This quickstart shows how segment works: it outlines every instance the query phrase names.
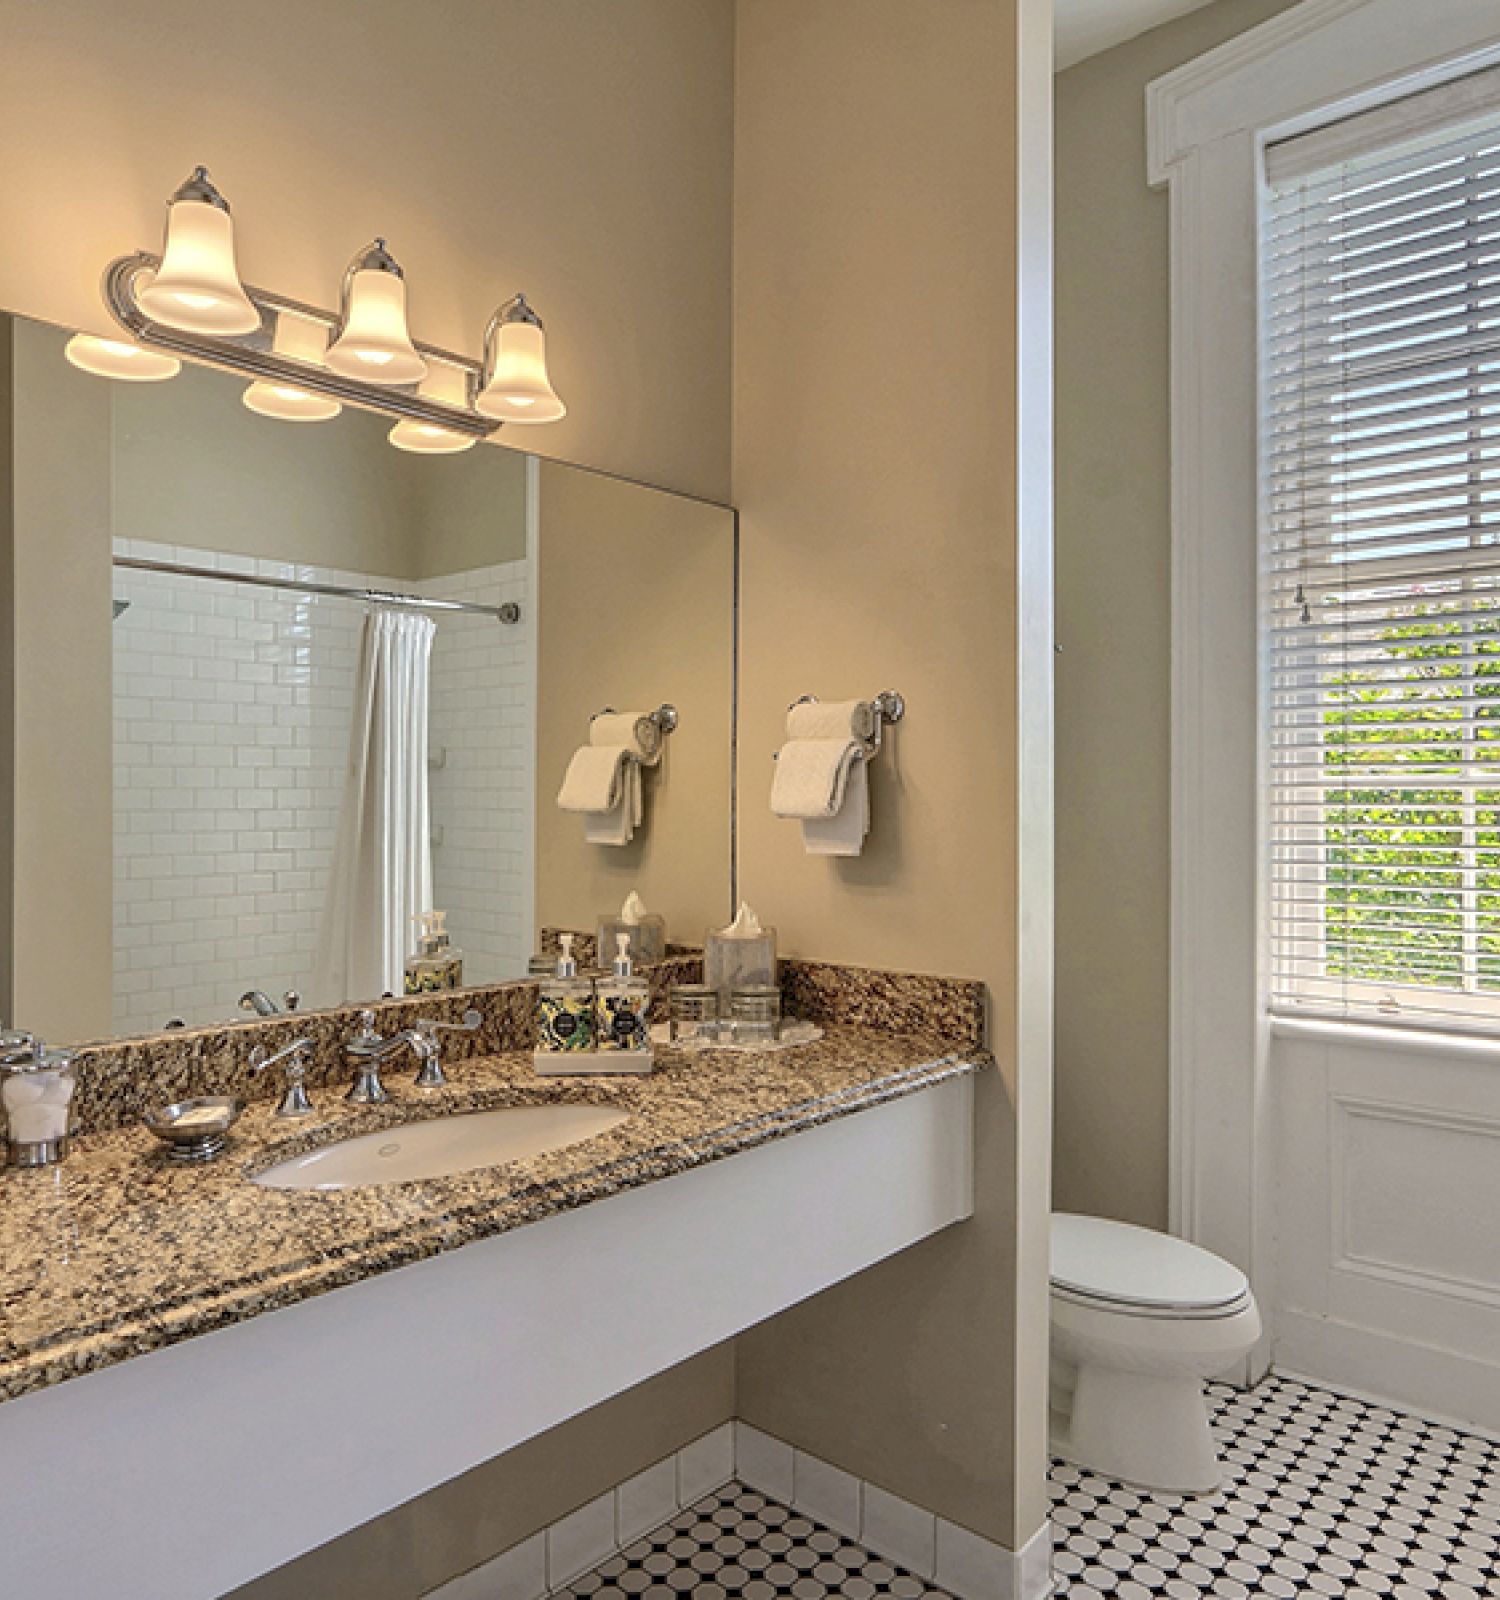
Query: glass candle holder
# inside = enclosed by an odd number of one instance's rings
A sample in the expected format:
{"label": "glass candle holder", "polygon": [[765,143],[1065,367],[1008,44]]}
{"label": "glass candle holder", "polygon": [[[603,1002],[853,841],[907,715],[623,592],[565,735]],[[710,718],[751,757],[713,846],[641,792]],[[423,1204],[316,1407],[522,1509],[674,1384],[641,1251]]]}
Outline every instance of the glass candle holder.
{"label": "glass candle holder", "polygon": [[731,999],[731,1024],[733,1040],[736,1044],[767,1045],[774,1043],[779,1034],[782,1004],[780,989],[774,985],[748,985],[734,989]]}
{"label": "glass candle holder", "polygon": [[674,1043],[711,1042],[717,1040],[720,1030],[720,1006],[718,993],[706,984],[674,986],[670,996],[669,1038]]}

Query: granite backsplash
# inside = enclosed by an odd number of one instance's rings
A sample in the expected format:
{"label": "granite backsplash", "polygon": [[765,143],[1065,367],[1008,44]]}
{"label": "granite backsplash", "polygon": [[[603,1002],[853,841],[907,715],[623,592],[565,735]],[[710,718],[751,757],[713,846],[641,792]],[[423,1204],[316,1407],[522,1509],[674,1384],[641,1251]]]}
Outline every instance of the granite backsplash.
{"label": "granite backsplash", "polygon": [[[248,1061],[253,1047],[263,1045],[273,1052],[300,1036],[310,1040],[307,1079],[310,1090],[342,1082],[350,1075],[343,1048],[363,1009],[375,1012],[378,1031],[393,1035],[423,1017],[456,1022],[472,1007],[482,1018],[478,1031],[444,1035],[444,1060],[459,1061],[532,1048],[536,983],[523,980],[412,999],[400,999],[88,1044],[78,1049],[74,1131],[80,1134],[106,1132],[137,1124],[148,1111],[194,1095],[234,1095],[248,1102],[277,1098],[282,1088],[278,1072],[255,1074]],[[786,1014],[826,1025],[845,1024],[929,1037],[957,1052],[984,1048],[986,991],[979,981],[875,970],[788,958],[779,963]],[[651,985],[654,1020],[664,1020],[670,988],[702,979],[702,954],[676,945],[666,960],[640,969]],[[581,966],[593,963],[593,935],[574,937]],[[557,949],[556,930],[544,931],[542,949]],[[398,1059],[387,1071],[393,1077],[406,1066]]]}

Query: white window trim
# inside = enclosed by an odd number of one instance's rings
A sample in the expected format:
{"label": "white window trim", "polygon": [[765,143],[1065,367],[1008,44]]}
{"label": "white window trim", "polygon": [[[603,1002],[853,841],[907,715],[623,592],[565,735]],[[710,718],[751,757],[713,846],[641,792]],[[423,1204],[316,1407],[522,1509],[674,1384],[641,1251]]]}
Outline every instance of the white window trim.
{"label": "white window trim", "polygon": [[1257,214],[1261,149],[1270,136],[1284,137],[1500,60],[1500,0],[1307,0],[1153,83],[1147,92],[1149,177],[1170,189],[1172,454],[1170,1218],[1173,1231],[1230,1258],[1266,1286],[1271,1268],[1266,1174],[1267,1068],[1271,1033],[1261,967],[1263,900],[1258,814],[1261,778],[1257,605],[1258,433]]}

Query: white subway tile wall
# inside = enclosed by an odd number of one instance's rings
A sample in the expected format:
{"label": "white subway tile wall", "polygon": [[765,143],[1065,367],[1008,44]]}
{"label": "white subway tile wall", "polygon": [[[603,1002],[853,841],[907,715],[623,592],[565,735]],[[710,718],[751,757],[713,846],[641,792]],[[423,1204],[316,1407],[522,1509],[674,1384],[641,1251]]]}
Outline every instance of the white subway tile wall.
{"label": "white subway tile wall", "polygon": [[[233,1015],[239,994],[254,986],[274,996],[305,987],[311,974],[341,802],[362,606],[353,600],[121,569],[113,593],[131,604],[114,624],[114,1027],[120,1034],[155,1029],[174,1016],[195,1024]],[[441,614],[432,662],[431,743],[444,763],[432,772],[435,892],[439,906],[450,893],[454,940],[466,950],[466,980],[481,983],[522,971],[530,944],[534,659],[534,620],[524,614],[518,626],[462,614]],[[500,602],[525,597],[524,561],[412,584],[375,575],[117,539],[116,553],[234,572]]]}
{"label": "white subway tile wall", "polygon": [[508,626],[488,617],[441,613],[433,651],[430,707],[431,801],[434,824],[433,870],[435,903],[448,911],[453,942],[465,952],[465,982],[490,983],[523,975],[533,946],[532,828],[535,734],[534,624],[526,614],[527,563],[519,561],[428,580],[419,586],[424,596],[497,605],[513,602],[523,607],[521,623]]}

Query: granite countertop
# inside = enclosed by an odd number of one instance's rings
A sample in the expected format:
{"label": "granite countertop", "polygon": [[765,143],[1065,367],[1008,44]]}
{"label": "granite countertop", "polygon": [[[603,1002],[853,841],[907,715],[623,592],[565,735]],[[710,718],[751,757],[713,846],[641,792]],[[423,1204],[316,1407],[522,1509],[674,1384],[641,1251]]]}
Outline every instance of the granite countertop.
{"label": "granite countertop", "polygon": [[[417,1092],[404,1062],[387,1068],[388,1106],[352,1108],[327,1087],[314,1093],[318,1116],[303,1122],[277,1120],[270,1100],[250,1105],[216,1163],[179,1165],[141,1126],[82,1137],[67,1162],[49,1170],[0,1172],[0,1402],[700,1165],[978,1069],[988,1057],[930,1036],[832,1024],[818,1042],[769,1053],[657,1051],[656,1071],[647,1078],[539,1078],[528,1054],[496,1055],[450,1063],[448,1089]],[[415,1118],[547,1101],[611,1104],[629,1112],[629,1120],[605,1134],[533,1159],[451,1177],[332,1192],[273,1190],[251,1184],[250,1176],[306,1149]]]}

